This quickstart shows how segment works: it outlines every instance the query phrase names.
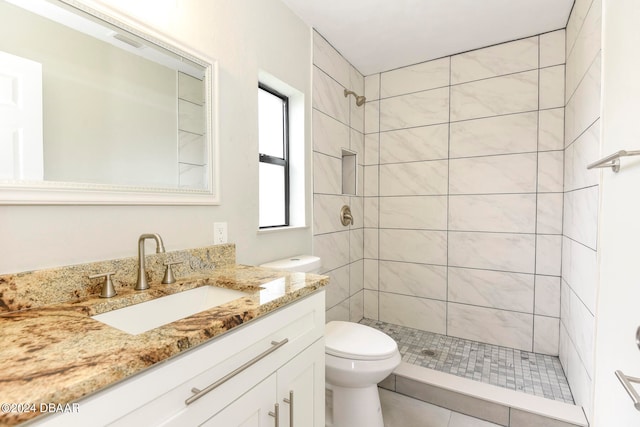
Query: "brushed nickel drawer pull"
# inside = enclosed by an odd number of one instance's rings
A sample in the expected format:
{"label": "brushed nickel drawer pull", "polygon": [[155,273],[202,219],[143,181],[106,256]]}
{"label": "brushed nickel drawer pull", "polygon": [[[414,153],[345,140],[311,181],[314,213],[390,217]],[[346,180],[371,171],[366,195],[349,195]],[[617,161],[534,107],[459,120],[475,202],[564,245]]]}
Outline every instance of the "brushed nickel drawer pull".
{"label": "brushed nickel drawer pull", "polygon": [[289,427],[294,427],[294,394],[293,390],[289,390],[289,398],[284,398],[283,401],[288,404],[289,404]]}
{"label": "brushed nickel drawer pull", "polygon": [[194,402],[240,373],[247,369],[259,361],[275,351],[284,345],[288,342],[288,337],[279,342],[275,341],[271,342],[272,347],[263,352],[218,380],[202,390],[194,387],[191,390],[194,395],[185,400],[185,404],[188,405]]}
{"label": "brushed nickel drawer pull", "polygon": [[267,414],[275,418],[275,427],[279,427],[279,404],[277,403],[275,403],[274,407],[274,411],[271,411]]}

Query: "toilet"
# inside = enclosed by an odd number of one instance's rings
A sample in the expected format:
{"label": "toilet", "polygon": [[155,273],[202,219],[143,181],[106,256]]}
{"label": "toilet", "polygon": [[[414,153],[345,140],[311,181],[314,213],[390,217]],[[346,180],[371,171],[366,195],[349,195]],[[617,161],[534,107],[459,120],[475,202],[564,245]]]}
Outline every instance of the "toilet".
{"label": "toilet", "polygon": [[311,273],[318,273],[321,268],[321,260],[318,256],[304,255],[299,255],[274,261],[259,265],[261,267],[272,268],[296,272]]}
{"label": "toilet", "polygon": [[325,373],[327,393],[326,427],[384,427],[377,384],[388,376],[402,361],[396,342],[386,334],[368,326],[344,321],[331,321],[325,325]]}
{"label": "toilet", "polygon": [[[384,427],[377,384],[388,376],[402,361],[396,342],[385,333],[365,325],[342,321],[330,321],[325,326],[325,368],[326,390],[326,427]],[[297,272],[316,273],[321,269],[321,258],[308,255],[300,255],[267,263],[259,266]]]}

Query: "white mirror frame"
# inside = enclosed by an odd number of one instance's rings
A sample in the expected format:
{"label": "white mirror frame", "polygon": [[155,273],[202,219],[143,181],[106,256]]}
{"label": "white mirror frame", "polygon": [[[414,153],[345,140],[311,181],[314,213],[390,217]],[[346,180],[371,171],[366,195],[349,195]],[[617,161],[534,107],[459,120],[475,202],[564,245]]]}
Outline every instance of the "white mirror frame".
{"label": "white mirror frame", "polygon": [[47,181],[18,181],[0,183],[0,205],[216,205],[220,204],[218,130],[218,66],[216,61],[111,9],[107,11],[98,11],[77,0],[54,0],[62,6],[67,5],[107,22],[206,68],[205,75],[206,136],[209,170],[206,182],[208,190],[200,190],[180,188],[163,188]]}

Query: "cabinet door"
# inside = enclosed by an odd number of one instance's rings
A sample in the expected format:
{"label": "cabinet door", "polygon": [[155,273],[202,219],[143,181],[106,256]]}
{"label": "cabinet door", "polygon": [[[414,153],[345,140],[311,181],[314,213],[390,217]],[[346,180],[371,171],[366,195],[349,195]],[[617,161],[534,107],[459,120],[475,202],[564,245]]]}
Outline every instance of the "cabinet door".
{"label": "cabinet door", "polygon": [[299,354],[277,371],[277,379],[278,389],[277,394],[280,407],[280,427],[324,427],[325,423],[325,383],[324,340],[320,339]]}
{"label": "cabinet door", "polygon": [[269,411],[274,411],[275,400],[274,396],[274,392],[276,385],[276,375],[274,374],[254,387],[201,425],[209,427],[271,427],[275,426],[275,420],[273,416],[269,415]]}

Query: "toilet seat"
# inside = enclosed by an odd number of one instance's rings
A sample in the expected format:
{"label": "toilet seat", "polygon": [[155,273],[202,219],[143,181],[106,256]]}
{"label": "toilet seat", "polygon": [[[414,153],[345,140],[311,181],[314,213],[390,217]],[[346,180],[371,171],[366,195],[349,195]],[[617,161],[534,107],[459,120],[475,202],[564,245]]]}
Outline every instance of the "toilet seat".
{"label": "toilet seat", "polygon": [[368,326],[350,322],[338,321],[331,321],[325,325],[325,352],[330,355],[341,358],[359,360],[381,360],[393,357],[398,351],[397,344],[393,339],[384,333]]}

